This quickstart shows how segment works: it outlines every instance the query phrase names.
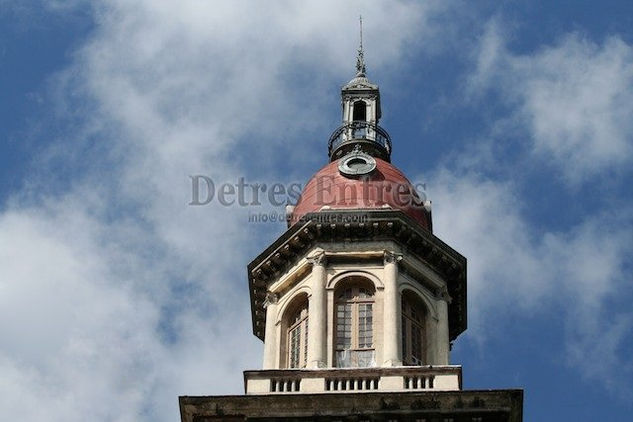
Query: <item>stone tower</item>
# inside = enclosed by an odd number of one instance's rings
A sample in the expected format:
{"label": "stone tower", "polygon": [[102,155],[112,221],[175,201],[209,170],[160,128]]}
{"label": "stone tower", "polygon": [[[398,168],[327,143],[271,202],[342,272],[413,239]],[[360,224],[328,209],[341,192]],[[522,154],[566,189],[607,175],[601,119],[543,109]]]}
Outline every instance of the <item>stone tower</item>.
{"label": "stone tower", "polygon": [[253,331],[264,343],[263,369],[244,372],[245,395],[218,397],[180,397],[182,421],[239,420],[262,420],[521,421],[522,390],[462,391],[461,366],[450,364],[451,342],[466,329],[466,259],[433,234],[430,204],[421,197],[403,173],[390,163],[392,144],[388,133],[379,126],[381,111],[379,87],[367,79],[361,40],[355,77],[341,89],[342,125],[332,133],[328,143],[329,162],[308,181],[296,206],[288,208],[288,230],[248,265]]}

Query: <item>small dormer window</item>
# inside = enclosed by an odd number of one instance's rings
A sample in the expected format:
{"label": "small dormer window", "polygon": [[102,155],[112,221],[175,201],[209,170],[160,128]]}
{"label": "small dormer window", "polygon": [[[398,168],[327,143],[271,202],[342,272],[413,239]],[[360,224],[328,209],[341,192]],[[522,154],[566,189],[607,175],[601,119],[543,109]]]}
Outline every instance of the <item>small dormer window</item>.
{"label": "small dormer window", "polygon": [[367,119],[367,106],[365,102],[365,101],[360,100],[353,103],[353,120],[356,121],[366,121]]}

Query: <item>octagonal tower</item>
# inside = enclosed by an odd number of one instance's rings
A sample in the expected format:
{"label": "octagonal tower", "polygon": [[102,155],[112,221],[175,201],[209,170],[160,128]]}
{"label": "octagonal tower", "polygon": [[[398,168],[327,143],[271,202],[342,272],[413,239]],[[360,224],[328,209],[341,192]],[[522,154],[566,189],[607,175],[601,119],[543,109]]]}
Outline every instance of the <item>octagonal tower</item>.
{"label": "octagonal tower", "polygon": [[379,86],[367,79],[361,45],[358,56],[356,76],[342,88],[341,95],[343,125],[333,132],[328,143],[329,162],[308,181],[296,205],[289,209],[288,230],[248,266],[254,334],[264,341],[263,370],[245,372],[246,394],[309,393],[367,391],[456,391],[461,387],[461,367],[449,365],[451,341],[466,329],[466,259],[432,234],[431,204],[423,200],[407,177],[391,163],[391,140],[387,131],[378,125],[381,114]]}
{"label": "octagonal tower", "polygon": [[422,199],[411,182],[391,162],[392,143],[388,133],[378,125],[381,115],[379,87],[366,77],[361,33],[356,76],[341,89],[342,125],[332,133],[328,143],[329,162],[308,181],[296,206],[288,208],[288,229],[248,265],[253,333],[264,342],[263,369],[244,371],[245,396],[180,397],[182,422],[223,421],[438,421],[522,421],[522,390],[486,390],[462,391],[461,366],[449,364],[451,344],[466,328],[466,259],[433,234],[430,203]]}

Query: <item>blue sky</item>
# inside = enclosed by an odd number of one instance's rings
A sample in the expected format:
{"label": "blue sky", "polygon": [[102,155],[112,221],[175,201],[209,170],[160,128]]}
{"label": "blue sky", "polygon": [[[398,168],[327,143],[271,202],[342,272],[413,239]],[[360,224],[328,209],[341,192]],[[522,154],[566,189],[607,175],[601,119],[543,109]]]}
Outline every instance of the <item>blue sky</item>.
{"label": "blue sky", "polygon": [[541,1],[310,2],[96,1],[0,1],[0,410],[28,420],[178,421],[177,395],[242,393],[241,370],[260,368],[262,345],[251,333],[246,264],[285,230],[283,224],[248,223],[248,214],[272,209],[190,205],[190,174],[205,174],[219,182],[303,183],[327,161],[327,139],[340,122],[340,87],[354,75],[358,15],[363,13],[368,76],[381,87],[384,126],[393,137],[393,162],[413,180],[425,183],[433,205],[435,234],[468,258],[469,329],[454,344],[451,363],[463,365],[465,389],[525,388],[525,420],[629,420],[633,401],[633,309],[633,188],[633,2]]}

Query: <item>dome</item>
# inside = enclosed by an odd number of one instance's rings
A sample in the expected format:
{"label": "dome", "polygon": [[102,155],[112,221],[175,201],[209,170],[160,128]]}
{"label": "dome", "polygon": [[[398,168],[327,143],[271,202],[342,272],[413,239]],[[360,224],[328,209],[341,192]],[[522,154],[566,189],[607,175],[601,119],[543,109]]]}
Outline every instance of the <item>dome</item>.
{"label": "dome", "polygon": [[361,89],[378,90],[378,85],[373,84],[364,74],[360,74],[355,77],[346,84],[343,88],[343,90]]}
{"label": "dome", "polygon": [[[373,170],[362,175],[350,172],[350,167],[345,164],[345,157],[339,160],[335,160],[318,171],[307,183],[290,217],[290,224],[296,223],[306,214],[323,210],[339,209],[343,210],[384,209],[393,209],[400,210],[416,221],[427,230],[432,231],[431,215],[424,207],[424,201],[418,194],[413,186],[401,171],[388,162],[374,157],[375,169],[371,163]],[[352,168],[354,163],[350,161]]]}

